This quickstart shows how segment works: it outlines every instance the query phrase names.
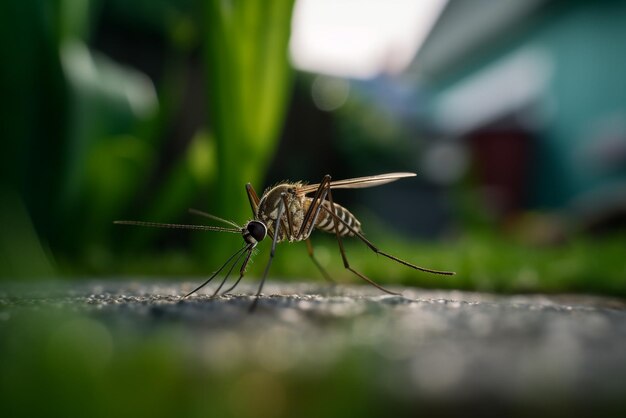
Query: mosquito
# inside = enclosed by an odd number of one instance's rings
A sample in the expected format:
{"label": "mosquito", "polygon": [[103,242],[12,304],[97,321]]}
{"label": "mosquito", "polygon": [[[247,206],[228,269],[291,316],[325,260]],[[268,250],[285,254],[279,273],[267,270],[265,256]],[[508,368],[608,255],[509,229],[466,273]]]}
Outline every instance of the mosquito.
{"label": "mosquito", "polygon": [[313,247],[310,241],[310,236],[314,229],[334,234],[337,240],[344,267],[366,282],[386,293],[394,295],[400,294],[383,287],[353,268],[348,261],[343,243],[344,237],[357,237],[375,253],[416,270],[439,275],[454,275],[454,272],[436,270],[415,265],[381,250],[366,238],[363,234],[360,221],[344,207],[334,202],[332,189],[350,189],[374,187],[417,175],[409,172],[383,174],[336,181],[331,181],[331,176],[326,174],[319,184],[306,184],[302,182],[287,182],[268,188],[260,198],[250,183],[246,184],[246,191],[254,218],[241,226],[231,221],[191,208],[190,212],[222,223],[229,226],[216,226],[160,223],[137,221],[114,221],[115,224],[135,225],[153,227],[236,233],[242,235],[244,244],[240,249],[228,258],[224,264],[203,283],[183,297],[183,300],[206,286],[232,262],[220,284],[211,297],[218,295],[237,264],[243,259],[237,281],[220,294],[228,294],[237,286],[245,274],[247,266],[257,245],[268,236],[272,239],[270,254],[250,311],[254,310],[260,296],[275,254],[277,244],[284,241],[292,242],[305,241],[309,256],[326,280],[334,282],[315,257]]}

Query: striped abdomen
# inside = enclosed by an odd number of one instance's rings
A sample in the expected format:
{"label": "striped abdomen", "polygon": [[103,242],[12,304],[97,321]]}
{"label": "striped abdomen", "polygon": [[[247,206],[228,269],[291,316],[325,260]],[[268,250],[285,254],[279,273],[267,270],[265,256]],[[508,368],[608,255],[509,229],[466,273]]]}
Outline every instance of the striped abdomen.
{"label": "striped abdomen", "polygon": [[[325,210],[321,210],[317,219],[315,227],[320,230],[331,233],[335,233],[335,222],[338,222],[338,229],[340,236],[354,236],[353,232],[346,226],[346,224],[356,231],[361,233],[361,224],[352,213],[351,213],[345,208],[335,203],[334,206],[336,215],[345,222],[345,224],[334,219],[329,212]],[[330,201],[324,201],[322,205],[330,211],[331,209]],[[309,203],[312,199],[308,197]]]}

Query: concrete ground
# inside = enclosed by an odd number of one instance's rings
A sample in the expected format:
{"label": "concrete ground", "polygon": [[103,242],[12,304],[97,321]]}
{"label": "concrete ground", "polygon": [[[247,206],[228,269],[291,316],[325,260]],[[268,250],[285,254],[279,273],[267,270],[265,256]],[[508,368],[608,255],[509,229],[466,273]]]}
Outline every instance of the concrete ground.
{"label": "concrete ground", "polygon": [[181,301],[180,296],[192,289],[196,282],[111,281],[3,288],[0,292],[0,321],[10,321],[13,312],[42,306],[70,310],[93,317],[113,328],[154,329],[172,325],[183,330],[182,351],[214,367],[227,369],[241,362],[253,362],[273,372],[331,373],[335,365],[357,353],[363,357],[363,374],[369,379],[375,379],[377,388],[400,402],[441,405],[454,411],[470,405],[490,411],[528,410],[557,411],[564,416],[581,416],[594,412],[617,415],[626,408],[626,303],[622,300],[580,295],[500,295],[484,293],[396,288],[403,296],[386,295],[369,286],[341,286],[329,288],[302,283],[268,282],[254,314],[248,312],[255,283],[240,286],[233,295],[212,299],[202,292]]}

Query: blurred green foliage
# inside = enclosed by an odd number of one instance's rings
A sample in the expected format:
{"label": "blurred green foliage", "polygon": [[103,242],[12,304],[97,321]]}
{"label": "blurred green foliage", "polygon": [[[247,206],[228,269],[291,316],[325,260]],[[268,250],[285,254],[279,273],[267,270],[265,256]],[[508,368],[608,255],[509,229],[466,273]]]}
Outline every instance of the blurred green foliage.
{"label": "blurred green foliage", "polygon": [[[249,216],[243,185],[250,180],[261,181],[278,139],[290,87],[290,69],[286,58],[293,0],[283,0],[266,4],[260,1],[180,1],[166,0],[127,2],[115,0],[68,1],[8,0],[0,4],[0,57],[4,64],[0,70],[0,116],[1,136],[0,161],[3,223],[14,227],[1,230],[2,258],[11,259],[0,268],[0,277],[37,276],[46,273],[96,272],[111,261],[111,250],[128,256],[156,236],[156,231],[129,228],[124,232],[113,230],[112,221],[121,217],[176,222],[192,205],[241,221]],[[91,45],[105,13],[141,33],[152,33],[163,42],[163,67],[157,83],[140,70],[108,58]],[[198,51],[203,52],[209,123],[191,134],[182,153],[169,155],[168,134],[181,107],[186,73],[185,62]],[[20,236],[21,249],[32,249],[32,253],[10,251],[16,236]],[[32,255],[46,264],[43,269],[31,261]],[[206,241],[198,250],[207,251]],[[24,223],[23,231],[15,229]]]}
{"label": "blurred green foliage", "polygon": [[[271,356],[266,347],[251,347],[249,352],[239,352],[240,347],[230,352],[226,351],[233,342],[229,332],[218,333],[212,338],[172,324],[150,331],[141,331],[129,324],[115,324],[95,318],[54,310],[45,315],[25,311],[16,313],[10,324],[0,323],[0,362],[3,372],[0,378],[0,397],[4,413],[13,418],[41,416],[52,417],[208,417],[312,417],[380,416],[390,408],[398,410],[397,398],[390,393],[380,393],[381,382],[367,378],[374,370],[367,371],[361,367],[362,361],[383,366],[378,355],[365,347],[342,356],[337,361],[312,353],[308,362],[286,370],[272,370],[265,365],[263,354]],[[253,344],[253,339],[243,337],[235,342]]]}
{"label": "blurred green foliage", "polygon": [[[626,267],[623,262],[623,234],[617,233],[602,237],[579,236],[559,246],[534,246],[488,231],[476,232],[450,241],[428,242],[390,235],[382,225],[377,225],[374,220],[366,224],[368,238],[384,251],[392,250],[394,255],[424,267],[457,272],[456,276],[441,276],[418,272],[374,254],[370,249],[355,239],[347,239],[344,243],[351,266],[373,278],[378,283],[390,286],[402,285],[436,289],[459,289],[506,293],[534,293],[583,292],[626,297],[624,282]],[[173,250],[161,253],[158,259],[148,254],[112,263],[110,274],[120,270],[139,276],[178,276],[182,270],[188,272],[202,282],[207,270],[186,254]],[[311,280],[323,283],[324,279],[309,258],[304,243],[278,245],[272,267],[273,277],[294,281]],[[363,284],[359,278],[344,268],[336,241],[330,236],[318,234],[312,239],[317,260],[340,283]],[[245,280],[253,281],[262,274],[269,255],[270,241],[259,244],[259,252],[254,256]],[[239,237],[230,237],[235,243]]]}
{"label": "blurred green foliage", "polygon": [[[246,183],[263,179],[283,124],[291,79],[287,55],[293,0],[278,0],[267,3],[261,0],[231,2],[205,1],[203,31],[205,54],[205,66],[212,127],[217,140],[217,168],[220,174],[210,201],[213,213],[241,223],[251,217],[251,210],[244,189]],[[220,248],[219,242],[225,242],[224,237],[210,237],[205,247]]]}
{"label": "blurred green foliage", "polygon": [[204,1],[205,22],[204,29],[207,84],[210,102],[212,127],[218,141],[217,152],[218,168],[229,175],[220,176],[215,197],[217,212],[235,219],[248,218],[250,214],[243,186],[248,182],[261,180],[274,148],[267,145],[275,143],[283,122],[291,77],[287,57],[287,43],[289,38],[293,0],[280,0],[267,3],[260,0],[229,2]]}

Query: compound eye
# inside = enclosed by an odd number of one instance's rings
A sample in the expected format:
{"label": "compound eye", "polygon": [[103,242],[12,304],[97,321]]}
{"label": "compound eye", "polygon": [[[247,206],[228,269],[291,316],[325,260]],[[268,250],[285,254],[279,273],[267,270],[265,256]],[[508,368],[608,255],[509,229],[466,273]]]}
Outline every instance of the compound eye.
{"label": "compound eye", "polygon": [[267,229],[265,225],[261,222],[257,221],[250,221],[246,227],[251,236],[258,242],[262,241],[265,237],[267,233]]}

